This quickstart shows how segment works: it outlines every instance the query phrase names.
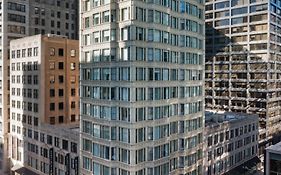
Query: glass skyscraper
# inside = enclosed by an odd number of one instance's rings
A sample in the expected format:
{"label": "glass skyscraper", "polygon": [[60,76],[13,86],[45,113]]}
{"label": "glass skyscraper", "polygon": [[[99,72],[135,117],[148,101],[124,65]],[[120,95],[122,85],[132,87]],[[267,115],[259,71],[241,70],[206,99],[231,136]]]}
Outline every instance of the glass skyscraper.
{"label": "glass skyscraper", "polygon": [[142,0],[115,1],[105,0],[81,0],[80,10],[81,14],[80,22],[81,78],[80,90],[81,100],[81,174],[108,175],[166,175],[170,174],[193,175],[202,174],[202,159],[204,115],[204,8],[203,0],[195,0]]}
{"label": "glass skyscraper", "polygon": [[281,1],[277,0],[266,1],[262,0],[230,0],[216,1],[208,0],[206,3],[206,108],[238,112],[251,113],[259,115],[259,130],[260,154],[263,154],[265,145],[274,141],[277,135],[280,135],[280,116],[281,112],[280,108],[281,86],[280,73],[281,63],[280,43],[281,41],[280,35],[281,11]]}

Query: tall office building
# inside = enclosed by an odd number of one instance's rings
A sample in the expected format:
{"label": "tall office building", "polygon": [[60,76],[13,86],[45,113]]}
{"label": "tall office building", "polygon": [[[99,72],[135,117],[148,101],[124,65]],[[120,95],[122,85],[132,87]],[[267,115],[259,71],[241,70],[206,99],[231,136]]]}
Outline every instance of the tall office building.
{"label": "tall office building", "polygon": [[[217,1],[207,0],[206,5],[206,72],[205,76],[206,80],[206,108],[216,109],[220,109],[228,111],[252,113],[259,115],[259,136],[260,146],[264,147],[267,143],[272,141],[274,135],[280,132],[281,109],[279,109],[280,103],[281,88],[280,71],[281,64],[280,41],[280,29],[279,24],[281,19],[280,8],[280,1],[272,0],[273,1],[250,0],[229,0]],[[260,153],[263,153],[264,149],[260,149]]]}
{"label": "tall office building", "polygon": [[74,27],[79,25],[77,19],[78,13],[77,14],[78,7],[77,0],[38,0],[31,1],[21,0],[1,0],[0,3],[0,33],[1,37],[0,54],[0,126],[0,174],[4,174],[3,170],[8,168],[8,142],[9,122],[10,118],[9,113],[10,109],[10,89],[9,85],[10,81],[9,76],[10,71],[9,62],[9,43],[11,39],[15,39],[30,35],[41,33],[50,33],[64,35],[77,39],[77,29]]}
{"label": "tall office building", "polygon": [[202,174],[202,140],[204,100],[203,92],[204,80],[204,68],[203,64],[204,54],[204,6],[203,1],[154,0],[140,1],[135,0],[125,1],[93,0],[81,0],[81,28],[80,43],[81,55],[80,66],[81,84],[80,91],[81,99],[81,174],[106,175],[110,174],[123,175],[135,175]]}
{"label": "tall office building", "polygon": [[[13,40],[10,42],[10,54],[11,80],[10,87],[11,91],[10,108],[10,115],[9,148],[9,153],[10,167],[16,170],[19,167],[23,166],[27,169],[32,170],[40,174],[60,174],[68,172],[63,166],[67,155],[72,149],[71,141],[76,144],[76,151],[69,159],[68,165],[70,166],[70,159],[76,156],[78,161],[77,143],[79,139],[79,133],[72,131],[68,128],[79,128],[79,96],[78,92],[79,86],[79,53],[78,51],[79,45],[77,40],[70,40],[63,37],[51,35],[36,35]],[[54,157],[61,160],[55,160],[58,164],[54,163]],[[67,136],[66,133],[74,135]]]}

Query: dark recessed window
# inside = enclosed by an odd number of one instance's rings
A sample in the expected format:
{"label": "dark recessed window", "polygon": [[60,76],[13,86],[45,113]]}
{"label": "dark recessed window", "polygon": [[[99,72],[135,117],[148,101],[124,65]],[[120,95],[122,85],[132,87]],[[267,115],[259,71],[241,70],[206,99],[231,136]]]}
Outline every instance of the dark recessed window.
{"label": "dark recessed window", "polygon": [[[59,49],[59,56],[64,56],[64,49],[60,48]],[[58,26],[58,28],[59,28],[59,27]]]}
{"label": "dark recessed window", "polygon": [[71,103],[71,108],[75,108],[75,102],[73,100]]}
{"label": "dark recessed window", "polygon": [[63,116],[59,116],[59,123],[63,123],[64,121],[64,117]]}
{"label": "dark recessed window", "polygon": [[75,120],[75,115],[71,115],[71,122],[74,122]]}
{"label": "dark recessed window", "polygon": [[59,78],[59,83],[63,83],[64,81],[64,76],[60,75]]}
{"label": "dark recessed window", "polygon": [[64,63],[63,62],[59,62],[59,69],[64,69]]}
{"label": "dark recessed window", "polygon": [[50,97],[54,97],[55,95],[55,89],[50,89]]}
{"label": "dark recessed window", "polygon": [[63,102],[60,102],[59,105],[59,110],[63,110],[64,109],[64,105]]}
{"label": "dark recessed window", "polygon": [[55,109],[55,103],[50,103],[50,111],[54,111]]}
{"label": "dark recessed window", "polygon": [[[52,145],[52,141],[53,139],[51,135],[47,135],[47,144]],[[53,116],[53,118],[54,118],[54,117]]]}
{"label": "dark recessed window", "polygon": [[34,117],[34,126],[38,126],[39,120],[38,122],[38,117]]}
{"label": "dark recessed window", "polygon": [[67,150],[68,150],[68,141],[66,140],[62,140],[62,149]]}
{"label": "dark recessed window", "polygon": [[75,94],[75,89],[71,89],[71,96],[75,96],[76,92]]}
{"label": "dark recessed window", "polygon": [[55,117],[50,117],[50,124],[55,124]]}
{"label": "dark recessed window", "polygon": [[59,89],[59,95],[60,97],[64,96],[64,90],[63,89]]}

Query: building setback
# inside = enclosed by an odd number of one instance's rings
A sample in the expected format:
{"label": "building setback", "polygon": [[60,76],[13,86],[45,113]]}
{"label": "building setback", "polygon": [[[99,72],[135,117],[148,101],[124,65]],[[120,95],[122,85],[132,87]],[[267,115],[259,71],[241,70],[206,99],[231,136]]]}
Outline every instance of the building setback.
{"label": "building setback", "polygon": [[1,28],[0,33],[1,37],[0,52],[0,121],[0,174],[4,174],[10,170],[8,156],[8,142],[9,144],[8,136],[9,130],[10,110],[10,91],[9,86],[10,80],[9,75],[10,71],[9,52],[9,44],[10,40],[41,33],[43,34],[50,33],[68,36],[73,39],[77,39],[78,13],[78,0],[57,0],[59,1],[51,0],[32,0],[28,1],[22,0],[0,0],[0,18]]}
{"label": "building setback", "polygon": [[91,174],[100,175],[114,174],[119,175],[135,175],[202,174],[202,158],[204,115],[204,98],[203,94],[204,78],[204,8],[203,1],[192,0],[188,1],[168,0],[160,1],[156,0],[140,1],[136,0],[112,2],[108,0],[102,1],[98,0],[92,1],[91,0],[80,1],[81,23],[80,47],[81,51],[81,85],[80,89],[81,103],[81,175]]}
{"label": "building setback", "polygon": [[[68,145],[68,139],[71,139],[76,145],[79,139],[78,132],[73,132],[69,131],[68,134],[77,135],[74,142],[72,136],[66,136],[67,128],[79,127],[79,96],[78,92],[79,86],[79,61],[78,40],[70,40],[59,36],[48,34],[50,35],[36,35],[19,39],[12,40],[10,44],[10,66],[11,70],[10,77],[11,77],[10,88],[11,92],[10,97],[10,113],[9,150],[10,166],[13,167],[25,166],[26,168],[40,170],[45,165],[40,163],[45,158],[38,156],[41,142],[45,143],[44,139],[39,141],[39,137],[42,132],[55,135],[54,129],[58,133],[63,132],[56,136],[59,141],[55,141],[54,147],[65,149],[65,152],[69,151],[69,146],[61,146],[62,140],[66,140]],[[61,166],[54,167],[53,171],[57,173],[61,171]],[[44,169],[49,166],[52,162],[43,162],[48,164]],[[46,169],[43,172],[48,174]],[[76,156],[78,156],[78,152],[75,152]],[[50,125],[58,126],[57,128]],[[29,154],[30,151],[34,153]],[[63,153],[61,156],[64,157]]]}
{"label": "building setback", "polygon": [[275,174],[279,175],[281,172],[281,142],[280,142],[276,144],[266,148],[266,153],[264,165],[265,165],[265,175]]}
{"label": "building setback", "polygon": [[206,109],[216,109],[237,112],[259,114],[259,132],[260,154],[264,153],[264,148],[266,144],[273,141],[273,137],[279,134],[280,130],[280,94],[281,82],[280,78],[281,74],[280,69],[281,65],[280,42],[280,28],[278,25],[281,19],[280,12],[280,1],[240,0],[222,0],[220,2],[209,0],[206,3],[206,67]]}
{"label": "building setback", "polygon": [[238,174],[242,172],[246,172],[242,165],[246,166],[250,162],[256,166],[256,167],[249,167],[248,171],[252,168],[253,170],[257,168],[257,163],[259,163],[259,159],[257,158],[258,152],[258,116],[251,114],[227,112],[223,111],[206,111],[205,116],[205,126],[204,135],[205,139],[204,152],[205,153],[204,160],[204,174],[208,175],[223,174]]}

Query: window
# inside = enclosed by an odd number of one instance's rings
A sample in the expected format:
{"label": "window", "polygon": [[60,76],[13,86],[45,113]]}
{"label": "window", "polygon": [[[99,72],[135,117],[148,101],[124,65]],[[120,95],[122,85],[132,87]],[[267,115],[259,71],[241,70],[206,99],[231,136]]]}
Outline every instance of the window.
{"label": "window", "polygon": [[50,117],[50,124],[53,125],[55,124],[55,117]]}
{"label": "window", "polygon": [[100,36],[100,32],[98,31],[99,32],[94,32],[93,35],[93,42],[95,43],[99,43]]}
{"label": "window", "polygon": [[76,55],[76,50],[72,49],[70,52],[70,56],[73,57],[77,56]]}
{"label": "window", "polygon": [[93,25],[98,25],[99,24],[100,16],[98,13],[96,14],[94,14],[93,17]]}
{"label": "window", "polygon": [[8,13],[8,20],[13,22],[26,23],[26,21],[25,16],[21,15],[19,15]]}
{"label": "window", "polygon": [[237,18],[233,18],[231,22],[232,25],[244,23],[247,23],[248,21],[248,17],[241,17]]}
{"label": "window", "polygon": [[38,70],[38,62],[36,60],[33,64],[33,70]]}
{"label": "window", "polygon": [[232,16],[237,15],[248,13],[248,7],[244,7],[242,8],[232,9],[232,10],[231,12]]}
{"label": "window", "polygon": [[68,150],[68,141],[66,140],[62,140],[62,149],[67,150]]}
{"label": "window", "polygon": [[103,42],[108,42],[110,38],[110,30],[105,30],[103,31],[102,32],[102,38]]}
{"label": "window", "polygon": [[231,2],[231,6],[234,7],[239,5],[240,6],[246,4],[248,4],[248,0],[232,0]]}
{"label": "window", "polygon": [[160,24],[161,22],[161,12],[157,11],[154,11],[154,21],[152,22]]}
{"label": "window", "polygon": [[64,69],[64,63],[63,62],[59,62],[58,67],[59,65],[59,69]]}
{"label": "window", "polygon": [[102,52],[102,56],[101,61],[110,61],[110,50],[108,49],[103,49]]}
{"label": "window", "polygon": [[59,48],[59,56],[63,56],[64,54],[64,50],[61,48]]}
{"label": "window", "polygon": [[71,96],[75,96],[76,95],[75,90],[76,89],[71,89]]}
{"label": "window", "polygon": [[17,50],[17,58],[20,58],[20,50]]}
{"label": "window", "polygon": [[59,116],[59,123],[63,123],[64,121],[64,116]]}
{"label": "window", "polygon": [[33,50],[34,53],[33,54],[34,56],[38,56],[38,47],[35,47]]}
{"label": "window", "polygon": [[112,29],[110,35],[110,39],[111,41],[115,41],[116,39],[116,29]]}
{"label": "window", "polygon": [[76,77],[75,76],[71,76],[70,78],[70,82],[73,83],[77,82],[76,81]]}
{"label": "window", "polygon": [[136,50],[136,60],[145,60],[145,55],[146,57],[145,53],[145,49],[140,47],[137,47]]}
{"label": "window", "polygon": [[75,70],[76,64],[75,63],[71,63],[70,65],[70,69],[73,70]]}
{"label": "window", "polygon": [[54,84],[55,82],[55,76],[51,75],[50,78],[50,84]]}
{"label": "window", "polygon": [[55,109],[55,103],[50,103],[50,111],[54,111]]}
{"label": "window", "polygon": [[71,104],[71,108],[75,108],[75,101],[72,101]]}
{"label": "window", "polygon": [[22,49],[22,57],[26,57],[26,49]]}
{"label": "window", "polygon": [[60,97],[64,96],[64,89],[59,89],[59,97]]}
{"label": "window", "polygon": [[129,33],[128,32],[128,28],[122,28],[121,31],[121,40],[125,40],[124,41],[128,40]]}
{"label": "window", "polygon": [[123,8],[122,10],[121,8],[121,21],[129,20],[129,12],[127,8]]}
{"label": "window", "polygon": [[250,16],[250,22],[253,22],[265,20],[267,19],[267,15],[265,14],[260,14],[262,15],[258,15]]}
{"label": "window", "polygon": [[45,141],[45,137],[44,133],[40,133],[40,141],[44,143]]}
{"label": "window", "polygon": [[64,108],[64,103],[63,102],[59,102],[58,106],[59,108],[59,110],[63,110]]}
{"label": "window", "polygon": [[50,97],[54,97],[55,95],[55,89],[50,89]]}
{"label": "window", "polygon": [[64,81],[64,76],[63,75],[59,75],[58,79],[59,77],[59,83],[63,83]]}
{"label": "window", "polygon": [[93,0],[93,6],[96,7],[100,5],[100,0]]}
{"label": "window", "polygon": [[28,48],[28,57],[31,57],[32,55],[32,48]]}
{"label": "window", "polygon": [[263,5],[258,5],[252,6],[250,7],[250,11],[251,13],[254,12],[264,11],[267,10],[267,4],[261,4]]}
{"label": "window", "polygon": [[84,45],[90,45],[90,37],[91,39],[90,34],[86,34],[88,35],[84,35]]}
{"label": "window", "polygon": [[93,61],[95,62],[99,62],[100,60],[100,51],[98,50],[93,50]]}
{"label": "window", "polygon": [[50,56],[55,56],[55,48],[50,48]]}
{"label": "window", "polygon": [[129,59],[129,48],[121,48],[121,60],[126,61],[130,60]]}
{"label": "window", "polygon": [[223,2],[217,3],[215,5],[215,9],[218,9],[225,8],[229,7],[229,1],[225,1],[227,2]]}
{"label": "window", "polygon": [[34,75],[33,78],[33,84],[36,85],[38,84],[38,75]]}
{"label": "window", "polygon": [[76,115],[71,115],[71,122],[75,122],[76,121],[75,116]]}
{"label": "window", "polygon": [[229,19],[223,19],[225,20],[221,20],[215,21],[215,26],[220,26],[229,25]]}
{"label": "window", "polygon": [[90,24],[90,18],[88,17],[86,17],[84,22],[84,26],[85,28],[89,28]]}
{"label": "window", "polygon": [[[60,21],[57,21],[57,28],[60,28],[61,24]],[[56,33],[59,35],[59,32]],[[64,55],[59,55],[62,56]]]}
{"label": "window", "polygon": [[51,70],[55,69],[55,62],[50,62],[49,65],[49,69]]}
{"label": "window", "polygon": [[52,145],[53,139],[51,135],[47,135],[47,144]]}
{"label": "window", "polygon": [[109,22],[110,22],[109,18],[110,20],[109,15],[109,11],[106,11],[102,13],[102,19],[104,23]]}
{"label": "window", "polygon": [[59,138],[55,137],[54,138],[54,144],[56,147],[60,147],[60,145]]}

